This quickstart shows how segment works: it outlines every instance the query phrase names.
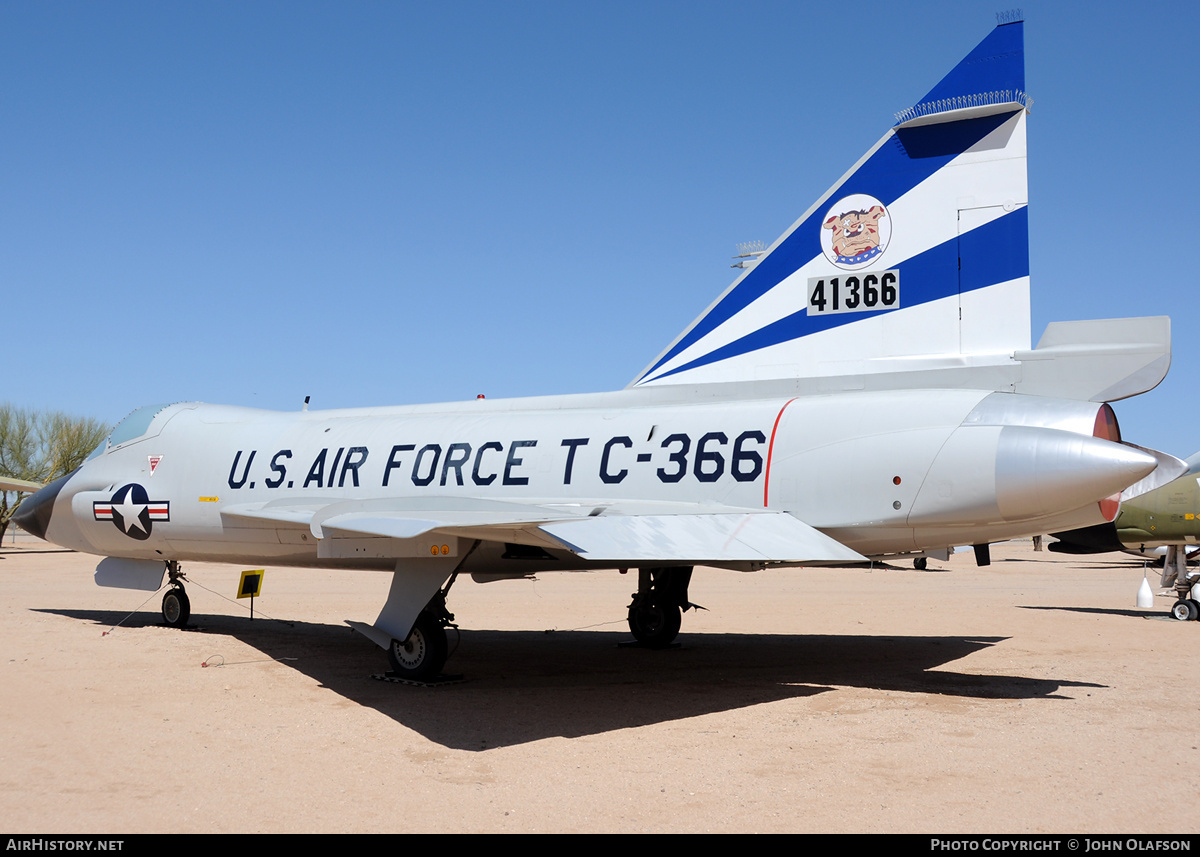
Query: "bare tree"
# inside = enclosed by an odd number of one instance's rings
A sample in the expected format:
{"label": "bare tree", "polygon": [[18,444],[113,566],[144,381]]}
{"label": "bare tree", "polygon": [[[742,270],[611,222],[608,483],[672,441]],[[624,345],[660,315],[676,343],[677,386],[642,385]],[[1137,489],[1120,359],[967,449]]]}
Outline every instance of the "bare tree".
{"label": "bare tree", "polygon": [[[0,477],[43,484],[72,472],[109,432],[109,428],[92,418],[73,417],[59,412],[35,412],[0,403]],[[4,491],[0,493],[0,540],[5,533],[11,518],[22,496],[22,492]]]}

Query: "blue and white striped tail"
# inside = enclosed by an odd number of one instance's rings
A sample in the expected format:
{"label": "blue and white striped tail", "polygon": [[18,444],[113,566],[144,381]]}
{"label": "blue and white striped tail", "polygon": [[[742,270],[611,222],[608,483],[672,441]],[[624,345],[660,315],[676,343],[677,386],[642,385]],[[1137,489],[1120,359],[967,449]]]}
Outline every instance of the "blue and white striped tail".
{"label": "blue and white striped tail", "polygon": [[1009,363],[1014,352],[1030,348],[1026,140],[1027,98],[1024,93],[1023,22],[1002,23],[915,106],[897,116],[900,121],[657,358],[631,384],[636,386],[874,374]]}

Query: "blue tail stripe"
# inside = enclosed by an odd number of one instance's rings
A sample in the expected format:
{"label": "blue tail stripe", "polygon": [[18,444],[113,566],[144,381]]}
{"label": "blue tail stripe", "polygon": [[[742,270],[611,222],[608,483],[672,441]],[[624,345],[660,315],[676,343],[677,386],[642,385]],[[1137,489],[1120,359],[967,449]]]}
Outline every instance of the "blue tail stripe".
{"label": "blue tail stripe", "polygon": [[959,258],[962,262],[959,277],[961,292],[967,292],[1029,275],[1029,248],[1028,207],[1022,206],[1010,213],[959,236]]}
{"label": "blue tail stripe", "polygon": [[[1011,112],[992,116],[922,127],[917,134],[906,134],[904,143],[895,137],[880,148],[868,161],[829,196],[830,201],[856,193],[868,193],[888,206],[938,171],[956,156],[969,148],[1011,118]],[[760,261],[732,291],[705,316],[644,374],[647,379],[665,363],[742,310],[821,253],[820,228],[825,210],[816,210],[773,251]]]}
{"label": "blue tail stripe", "polygon": [[[803,309],[656,377],[661,378],[875,316],[950,296],[960,291],[966,292],[1029,275],[1027,207],[1022,206],[1011,213],[908,259],[899,266],[902,307],[878,312],[809,316]],[[960,256],[965,262],[960,276],[958,263]]]}
{"label": "blue tail stripe", "polygon": [[1025,84],[1023,50],[1023,21],[998,26],[982,41],[917,104],[919,105],[944,99],[1008,90],[1024,92]]}

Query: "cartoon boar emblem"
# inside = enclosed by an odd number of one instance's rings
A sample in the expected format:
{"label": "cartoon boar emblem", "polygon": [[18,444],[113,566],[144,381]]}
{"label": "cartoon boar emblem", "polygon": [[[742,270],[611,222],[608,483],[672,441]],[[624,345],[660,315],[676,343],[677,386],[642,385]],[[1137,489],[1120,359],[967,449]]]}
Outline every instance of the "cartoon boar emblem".
{"label": "cartoon boar emblem", "polygon": [[883,252],[880,237],[880,219],[887,216],[886,210],[880,203],[861,210],[848,210],[836,215],[831,212],[823,224],[823,228],[832,231],[832,247],[836,264],[858,266],[874,258]]}

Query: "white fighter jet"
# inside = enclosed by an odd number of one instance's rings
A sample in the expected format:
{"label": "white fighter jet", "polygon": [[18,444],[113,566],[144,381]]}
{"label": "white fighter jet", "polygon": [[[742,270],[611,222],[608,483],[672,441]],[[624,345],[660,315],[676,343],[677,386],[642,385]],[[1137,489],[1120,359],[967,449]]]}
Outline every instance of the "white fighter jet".
{"label": "white fighter jet", "polygon": [[180,563],[210,561],[391,571],[391,594],[375,622],[350,624],[388,651],[395,673],[417,681],[438,675],[446,659],[447,591],[460,575],[489,580],[562,570],[637,568],[640,580],[627,614],[632,635],[649,646],[666,646],[678,633],[695,563],[748,572],[766,567],[856,563],[879,557],[943,555],[954,545],[974,545],[982,563],[990,542],[1111,522],[1121,497],[1149,490],[1183,473],[1178,459],[1123,443],[1110,402],[1150,390],[1164,378],[1171,359],[1168,318],[1052,323],[1034,349],[1030,347],[1026,134],[1022,21],[1001,23],[774,243],[742,264],[739,278],[622,391],[574,396],[287,413],[193,403],[149,406],[131,413],[78,470],[39,491],[22,505],[16,519],[24,529],[62,545],[101,555],[97,583],[155,590],[170,576],[162,612],[168,624],[185,625],[190,612]]}

